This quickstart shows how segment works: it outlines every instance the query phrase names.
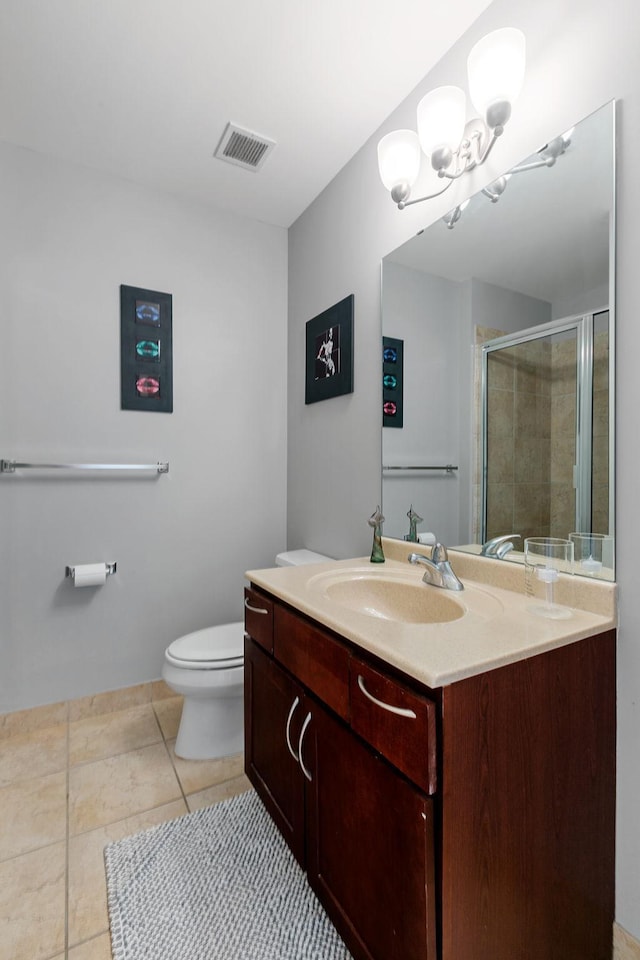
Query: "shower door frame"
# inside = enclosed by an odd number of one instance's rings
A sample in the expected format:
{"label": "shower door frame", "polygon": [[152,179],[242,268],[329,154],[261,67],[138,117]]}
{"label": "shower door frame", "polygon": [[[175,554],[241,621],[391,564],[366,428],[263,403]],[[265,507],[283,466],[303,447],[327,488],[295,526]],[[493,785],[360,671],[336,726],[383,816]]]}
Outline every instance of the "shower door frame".
{"label": "shower door frame", "polygon": [[[576,331],[576,461],[574,468],[573,484],[576,494],[575,531],[591,531],[592,490],[593,386],[594,329],[594,316],[610,311],[608,329],[610,357],[609,380],[609,529],[613,533],[613,451],[611,425],[613,421],[613,387],[611,358],[613,353],[611,311],[607,306],[592,312],[552,321],[538,326],[490,340],[481,345],[481,452],[482,456],[480,509],[481,513],[481,542],[486,542],[487,521],[488,465],[488,359],[490,354],[500,350],[565,332]],[[518,531],[503,531],[510,534]]]}

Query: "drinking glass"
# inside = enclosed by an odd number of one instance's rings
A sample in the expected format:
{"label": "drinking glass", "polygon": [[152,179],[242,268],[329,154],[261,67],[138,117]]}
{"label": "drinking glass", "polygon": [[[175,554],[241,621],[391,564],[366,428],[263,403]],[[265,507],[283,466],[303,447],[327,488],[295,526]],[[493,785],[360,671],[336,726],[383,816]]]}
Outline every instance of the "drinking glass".
{"label": "drinking glass", "polygon": [[605,577],[610,578],[613,568],[613,550],[614,540],[613,536],[595,533],[570,532],[569,537],[574,546],[574,569],[576,573],[596,577]]}
{"label": "drinking glass", "polygon": [[551,537],[526,538],[524,544],[525,566],[525,590],[527,595],[536,601],[528,608],[538,615],[552,619],[565,619],[571,616],[571,609],[556,602],[556,587],[560,573],[573,574],[573,544],[571,540]]}

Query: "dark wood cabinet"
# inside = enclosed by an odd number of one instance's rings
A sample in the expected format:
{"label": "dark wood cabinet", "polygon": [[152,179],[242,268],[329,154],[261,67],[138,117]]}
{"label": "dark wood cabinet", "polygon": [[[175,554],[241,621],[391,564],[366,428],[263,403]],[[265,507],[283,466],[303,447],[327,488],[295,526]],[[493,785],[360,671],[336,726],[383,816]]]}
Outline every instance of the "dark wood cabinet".
{"label": "dark wood cabinet", "polygon": [[262,799],[299,863],[305,867],[304,820],[304,781],[298,761],[291,744],[299,742],[301,727],[303,692],[301,687],[247,635],[245,643],[245,766],[247,775]]}
{"label": "dark wood cabinet", "polygon": [[[254,641],[248,619],[245,655],[246,771],[356,960],[610,960],[612,952],[615,786],[615,631],[590,638],[433,690],[399,673],[272,597],[263,598],[271,605],[270,636],[260,615],[260,640]],[[261,606],[260,591],[253,589],[252,606]]]}
{"label": "dark wood cabinet", "polygon": [[442,859],[443,960],[509,960],[611,960],[614,913],[615,782],[615,632],[611,631],[451,685],[443,689],[443,724],[441,748],[443,778]]}
{"label": "dark wood cabinet", "polygon": [[432,954],[435,937],[435,914],[433,874],[433,802],[391,768],[299,684],[247,636],[245,647],[246,694],[246,771],[300,864],[307,870],[309,880],[357,960],[420,960]]}
{"label": "dark wood cabinet", "polygon": [[314,751],[304,758],[313,778],[307,785],[307,869],[309,880],[357,960],[424,960],[435,955],[435,900],[432,801],[406,780],[326,711],[316,706],[309,729]]}

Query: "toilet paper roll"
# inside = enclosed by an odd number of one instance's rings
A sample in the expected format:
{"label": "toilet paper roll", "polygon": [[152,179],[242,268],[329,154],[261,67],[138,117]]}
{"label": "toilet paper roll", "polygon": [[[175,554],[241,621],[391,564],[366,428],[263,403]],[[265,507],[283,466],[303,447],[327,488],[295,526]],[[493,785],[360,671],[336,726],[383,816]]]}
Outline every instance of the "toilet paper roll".
{"label": "toilet paper roll", "polygon": [[76,565],[74,569],[73,582],[75,587],[99,586],[105,583],[107,575],[107,567],[105,563],[96,563],[90,564]]}
{"label": "toilet paper roll", "polygon": [[435,533],[430,532],[418,533],[418,542],[422,544],[431,545],[435,545],[436,541]]}

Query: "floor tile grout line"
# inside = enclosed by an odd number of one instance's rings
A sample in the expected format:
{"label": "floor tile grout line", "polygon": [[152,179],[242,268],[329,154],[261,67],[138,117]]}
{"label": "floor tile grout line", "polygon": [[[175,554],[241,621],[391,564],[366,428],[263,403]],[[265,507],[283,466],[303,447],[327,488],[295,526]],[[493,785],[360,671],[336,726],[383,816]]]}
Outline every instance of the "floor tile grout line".
{"label": "floor tile grout line", "polygon": [[151,705],[155,720],[161,736],[162,740],[166,742],[166,737],[163,730],[154,702],[152,700]]}
{"label": "floor tile grout line", "polygon": [[[118,824],[130,819],[147,814],[166,806],[169,806],[174,803],[178,803],[184,798],[184,794],[140,810],[137,810],[115,820],[89,828],[78,833],[70,834],[70,842],[73,842],[94,832],[100,830],[106,830]],[[142,828],[142,830],[150,829],[152,828]]]}
{"label": "floor tile grout line", "polygon": [[164,745],[175,775],[180,791],[188,812],[191,812],[187,797],[177,769],[167,739],[164,740]]}
{"label": "floor tile grout line", "polygon": [[79,947],[84,946],[98,940],[100,938],[106,934],[110,936],[110,930],[108,926],[102,930],[85,939],[79,941],[70,946],[69,950],[74,950]]}
{"label": "floor tile grout line", "polygon": [[42,844],[42,845],[24,850],[9,857],[1,858],[0,856],[0,866],[30,855],[34,854],[65,842],[65,838],[58,838],[57,840],[53,840]]}
{"label": "floor tile grout line", "polygon": [[[162,725],[162,723],[155,707],[155,703],[162,701],[156,701],[152,703],[153,711],[155,715],[157,724],[160,729],[161,734],[165,744],[171,740],[175,739],[175,735],[169,736],[166,735]],[[182,707],[182,697],[181,700],[181,709]],[[170,698],[173,699],[178,699],[176,698]]]}
{"label": "floor tile grout line", "polygon": [[100,756],[85,760],[69,763],[70,769],[74,770],[85,767],[93,763],[98,763],[112,758],[124,756],[129,753],[135,752],[162,743],[164,739],[160,738],[150,742],[142,743],[136,746],[113,753],[109,753],[103,756]]}
{"label": "floor tile grout line", "polygon": [[68,706],[67,709],[66,761],[66,801],[65,862],[65,897],[64,920],[64,952],[63,957],[67,960],[69,947],[69,869],[70,863],[69,848],[70,826],[70,726],[68,716]]}
{"label": "floor tile grout line", "polygon": [[[150,706],[159,734],[158,739],[150,742],[142,743],[137,746],[122,750],[118,752],[83,760],[71,762],[71,755],[69,755],[69,765],[74,769],[115,757],[122,756],[129,753],[165,742],[166,743],[168,738],[165,735],[159,718],[154,706],[155,701],[148,701],[150,702],[138,705],[133,708],[126,708],[121,711],[112,711],[112,713],[125,712],[130,709],[136,709],[140,706]],[[111,715],[106,713],[104,716]]]}
{"label": "floor tile grout line", "polygon": [[168,755],[185,804],[188,812],[191,812],[190,807],[185,790],[179,775],[169,744],[170,741],[174,741],[176,737],[167,737],[163,729],[157,712],[154,705],[153,707],[155,716],[162,735],[164,745]]}

